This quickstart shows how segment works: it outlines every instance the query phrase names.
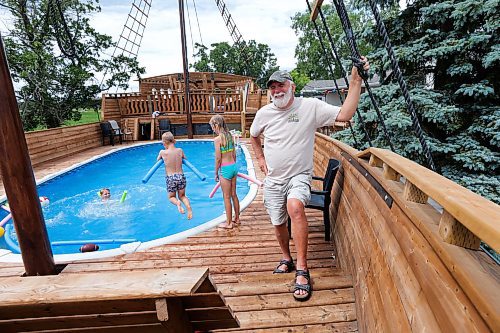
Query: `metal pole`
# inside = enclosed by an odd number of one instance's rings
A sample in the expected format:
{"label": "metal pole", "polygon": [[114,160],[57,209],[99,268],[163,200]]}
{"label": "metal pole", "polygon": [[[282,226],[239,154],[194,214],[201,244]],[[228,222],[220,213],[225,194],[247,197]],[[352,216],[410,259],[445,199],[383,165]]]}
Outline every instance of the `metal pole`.
{"label": "metal pole", "polygon": [[56,274],[56,269],[42,211],[40,204],[30,159],[11,78],[1,35],[0,36],[0,157],[0,168],[4,186],[9,203],[20,247],[26,275],[31,276]]}
{"label": "metal pole", "polygon": [[179,9],[180,21],[181,33],[182,53],[183,63],[184,79],[185,93],[184,95],[185,99],[184,104],[184,108],[187,113],[187,130],[188,138],[191,139],[193,138],[192,120],[189,89],[189,76],[187,56],[187,51],[185,30],[184,9],[184,5],[183,0],[179,0]]}

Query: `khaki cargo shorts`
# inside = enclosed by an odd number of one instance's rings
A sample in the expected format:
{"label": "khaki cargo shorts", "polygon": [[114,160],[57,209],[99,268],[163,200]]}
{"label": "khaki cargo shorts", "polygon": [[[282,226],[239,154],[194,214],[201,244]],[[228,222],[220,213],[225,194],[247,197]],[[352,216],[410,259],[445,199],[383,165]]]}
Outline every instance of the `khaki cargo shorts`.
{"label": "khaki cargo shorts", "polygon": [[310,174],[300,174],[291,178],[287,181],[283,183],[276,183],[266,178],[264,182],[264,205],[269,215],[273,225],[280,225],[287,222],[288,218],[287,207],[287,199],[293,198],[301,201],[305,206],[309,203],[311,195],[310,192],[311,188],[310,184],[312,178]]}

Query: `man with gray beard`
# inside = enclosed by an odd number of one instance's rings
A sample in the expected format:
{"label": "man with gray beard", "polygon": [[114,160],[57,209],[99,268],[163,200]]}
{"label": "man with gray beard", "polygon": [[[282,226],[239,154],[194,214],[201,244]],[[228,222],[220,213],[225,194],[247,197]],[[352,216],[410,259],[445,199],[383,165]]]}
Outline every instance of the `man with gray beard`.
{"label": "man with gray beard", "polygon": [[[297,252],[297,267],[293,297],[299,301],[307,301],[313,293],[307,264],[308,226],[304,208],[310,199],[310,184],[312,180],[314,139],[316,128],[331,125],[336,121],[349,121],[355,113],[360,97],[362,79],[358,73],[357,68],[353,66],[350,86],[347,97],[341,108],[326,103],[315,98],[295,98],[294,94],[296,87],[288,71],[276,71],[270,77],[267,83],[273,101],[259,110],[250,128],[251,140],[261,170],[266,176],[264,183],[264,204],[272,222],[283,256],[273,273],[288,273],[296,269],[289,248],[290,236],[286,225],[289,215],[292,221],[292,231]],[[365,57],[362,57],[364,71],[369,69],[369,64]],[[261,133],[264,138],[264,151],[260,137]]]}

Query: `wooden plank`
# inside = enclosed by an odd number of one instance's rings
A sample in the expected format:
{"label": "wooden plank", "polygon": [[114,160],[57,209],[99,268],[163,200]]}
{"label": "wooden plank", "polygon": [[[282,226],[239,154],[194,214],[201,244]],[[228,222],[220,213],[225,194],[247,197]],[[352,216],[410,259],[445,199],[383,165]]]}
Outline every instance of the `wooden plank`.
{"label": "wooden plank", "polygon": [[[304,305],[294,300],[292,295],[288,290],[286,293],[266,294],[263,295],[259,294],[247,296],[241,296],[227,297],[226,301],[229,307],[235,312],[264,310],[286,308],[297,307],[301,307]],[[314,297],[307,301],[307,306],[334,305],[332,304],[353,303],[355,301],[353,288],[347,287],[349,288],[338,288],[322,290],[314,289]]]}
{"label": "wooden plank", "polygon": [[310,21],[315,21],[318,15],[323,2],[323,0],[314,0],[314,1],[311,7]]}
{"label": "wooden plank", "polygon": [[[225,297],[236,296],[243,296],[260,295],[280,293],[288,293],[293,289],[294,281],[294,275],[282,274],[285,276],[272,279],[267,279],[261,283],[257,282],[251,283],[250,282],[244,283],[218,284],[218,288]],[[314,290],[323,290],[352,287],[352,280],[348,277],[344,276],[332,277],[315,277],[314,270],[311,268],[311,272]]]}
{"label": "wooden plank", "polygon": [[[432,311],[428,304],[418,280],[411,269],[396,238],[391,232],[387,225],[387,219],[391,219],[390,212],[381,213],[377,211],[373,211],[373,206],[382,208],[387,207],[383,202],[377,202],[377,200],[381,200],[377,193],[365,191],[361,186],[349,186],[348,189],[354,191],[345,193],[350,199],[351,204],[355,204],[360,210],[364,208],[369,215],[372,222],[369,227],[361,225],[359,227],[366,231],[373,228],[373,237],[380,243],[384,250],[384,257],[387,258],[387,262],[393,281],[391,285],[385,284],[382,290],[389,290],[389,293],[396,291],[404,308],[404,312],[407,317],[413,331],[421,331],[427,329],[431,331],[435,331],[439,329]],[[396,327],[403,321],[392,316],[396,324],[392,326],[399,331],[404,331]],[[379,267],[382,265],[372,262],[372,266]],[[369,236],[365,233],[363,237],[366,240]],[[382,291],[384,295],[388,292]],[[374,220],[377,215],[379,218]]]}
{"label": "wooden plank", "polygon": [[348,304],[343,304],[323,306],[294,308],[289,309],[269,310],[242,312],[238,313],[237,317],[240,323],[242,329],[269,328],[281,327],[284,322],[291,326],[322,323],[343,322],[356,320],[356,312],[353,304]]}
{"label": "wooden plank", "polygon": [[[484,320],[486,320],[493,331],[500,330],[500,304],[496,301],[500,296],[500,288],[492,287],[500,285],[500,275],[490,271],[485,270],[473,255],[476,252],[444,243],[439,235],[438,226],[441,215],[437,210],[428,204],[424,205],[405,201],[402,196],[403,190],[401,183],[389,182],[385,186],[399,207],[404,213],[405,218],[409,218],[430,244],[432,249],[439,254],[440,259],[460,285],[462,289],[472,301]],[[372,175],[382,184],[384,184],[384,179],[379,171],[371,169]],[[395,228],[400,229],[399,223]],[[367,163],[362,161],[359,163]],[[498,264],[496,268],[498,272]]]}
{"label": "wooden plank", "polygon": [[216,307],[221,307],[225,305],[224,301],[221,295],[217,292],[213,292],[211,293],[205,293],[195,294],[188,296],[184,296],[180,297],[181,300],[185,309],[197,308]]}
{"label": "wooden plank", "polygon": [[[379,158],[389,165],[397,172],[403,176],[413,185],[438,203],[456,219],[469,230],[498,252],[500,252],[500,229],[497,221],[500,221],[500,207],[494,203],[453,182],[414,162],[406,159],[392,152],[383,149],[371,147],[357,156],[361,158],[374,154]],[[479,210],[482,214],[476,214]]]}
{"label": "wooden plank", "polygon": [[35,304],[27,306],[26,304],[11,306],[7,309],[0,309],[0,318],[21,319],[26,318],[49,317],[88,315],[96,314],[113,313],[138,312],[151,311],[154,307],[154,299],[132,299],[130,300],[102,301],[86,302],[84,307],[81,303],[69,302],[71,303],[43,304]]}
{"label": "wooden plank", "polygon": [[413,229],[411,221],[405,215],[397,205],[392,205],[392,212],[396,217],[391,225],[391,229],[398,239],[409,262],[424,292],[441,328],[446,331],[458,331],[462,330],[471,332],[476,330],[480,331],[482,330],[487,331],[487,327],[475,308],[456,281],[447,270],[440,259],[421,234]]}
{"label": "wooden plank", "polygon": [[130,332],[151,333],[165,333],[165,327],[159,323],[154,323],[152,324],[124,325],[103,326],[97,327],[72,328],[68,329],[52,330],[34,330],[29,332],[36,333],[87,333],[91,332],[104,333],[126,333]]}
{"label": "wooden plank", "polygon": [[[339,322],[319,324],[312,324],[297,326],[284,326],[275,328],[255,329],[232,329],[226,330],[223,332],[234,332],[236,331],[240,333],[304,333],[304,332],[311,333],[329,333],[334,332],[338,333],[341,332],[345,333],[352,332],[358,332],[358,326],[356,321],[349,321],[345,322]],[[222,331],[216,330],[213,332],[222,332]]]}
{"label": "wooden plank", "polygon": [[64,303],[79,301],[92,301],[128,299],[136,299],[148,297],[173,296],[178,295],[188,295],[194,292],[201,282],[208,277],[208,268],[183,268],[181,269],[100,273],[94,273],[70,275],[63,274],[55,276],[12,278],[5,278],[0,280],[0,292],[2,299],[0,306],[2,311],[10,306],[29,304]]}
{"label": "wooden plank", "polygon": [[0,328],[4,331],[11,331],[16,332],[40,330],[62,330],[72,328],[77,328],[94,327],[116,325],[136,325],[149,324],[158,322],[155,311],[147,311],[146,312],[119,314],[104,314],[61,317],[51,317],[32,319],[19,319],[7,321],[0,320]]}

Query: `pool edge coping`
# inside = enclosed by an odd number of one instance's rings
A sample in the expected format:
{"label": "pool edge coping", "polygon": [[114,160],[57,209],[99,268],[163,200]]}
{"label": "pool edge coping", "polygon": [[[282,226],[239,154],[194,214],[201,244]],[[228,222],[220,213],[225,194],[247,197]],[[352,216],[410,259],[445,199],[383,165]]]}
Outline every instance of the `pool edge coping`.
{"label": "pool edge coping", "polygon": [[[122,244],[119,248],[100,251],[83,253],[61,254],[52,255],[56,264],[60,264],[92,259],[97,259],[113,257],[138,252],[144,251],[150,248],[176,242],[201,233],[210,229],[225,221],[225,213],[215,218],[193,228],[168,236],[145,242],[138,241],[130,243]],[[70,171],[95,160],[114,153],[118,151],[137,146],[156,144],[161,141],[156,140],[152,142],[144,142],[138,143],[124,147],[118,147],[80,162],[74,164],[55,173],[46,176],[35,182],[37,186],[66,172]],[[240,202],[240,212],[243,212],[251,203],[257,195],[258,189],[258,185],[249,181],[250,188],[246,196]],[[6,249],[0,249],[0,262],[5,263],[23,263],[21,254],[18,254]],[[249,151],[245,143],[240,142],[239,146],[243,151],[247,165],[248,176],[256,179],[254,164]],[[213,139],[179,139],[180,142],[184,141],[188,142],[197,141],[213,141]],[[6,194],[0,197],[0,202],[6,201]]]}

